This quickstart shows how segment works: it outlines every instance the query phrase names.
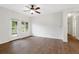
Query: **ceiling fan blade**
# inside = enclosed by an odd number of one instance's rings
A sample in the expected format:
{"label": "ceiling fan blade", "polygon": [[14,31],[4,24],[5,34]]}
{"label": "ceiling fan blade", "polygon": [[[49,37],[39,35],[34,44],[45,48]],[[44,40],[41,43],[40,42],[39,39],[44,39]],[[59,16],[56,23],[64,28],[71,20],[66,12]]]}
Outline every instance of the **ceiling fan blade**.
{"label": "ceiling fan blade", "polygon": [[31,8],[28,6],[24,6],[27,7],[29,9]]}
{"label": "ceiling fan blade", "polygon": [[39,8],[41,7],[37,7],[37,8],[34,9],[36,10],[41,9]]}
{"label": "ceiling fan blade", "polygon": [[35,12],[40,14],[40,12],[39,11],[35,11]]}
{"label": "ceiling fan blade", "polygon": [[24,10],[24,12],[31,11],[29,10]]}

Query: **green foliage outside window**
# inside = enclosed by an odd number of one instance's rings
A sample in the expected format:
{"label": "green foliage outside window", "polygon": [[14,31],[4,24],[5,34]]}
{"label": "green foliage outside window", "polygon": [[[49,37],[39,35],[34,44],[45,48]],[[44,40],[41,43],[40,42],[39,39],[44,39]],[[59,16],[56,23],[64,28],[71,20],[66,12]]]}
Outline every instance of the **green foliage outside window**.
{"label": "green foliage outside window", "polygon": [[21,22],[22,26],[21,28],[22,32],[24,32],[28,31],[28,22]]}
{"label": "green foliage outside window", "polygon": [[17,34],[17,21],[12,21],[12,34]]}

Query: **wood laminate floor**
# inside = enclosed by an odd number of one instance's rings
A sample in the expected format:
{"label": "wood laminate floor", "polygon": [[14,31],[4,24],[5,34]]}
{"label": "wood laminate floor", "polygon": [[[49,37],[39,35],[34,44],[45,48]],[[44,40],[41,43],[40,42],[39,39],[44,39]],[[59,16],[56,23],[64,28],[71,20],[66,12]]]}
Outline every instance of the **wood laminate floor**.
{"label": "wood laminate floor", "polygon": [[79,54],[79,40],[75,37],[71,35],[68,35],[68,43],[66,43],[64,47],[65,47],[65,51],[66,53]]}
{"label": "wood laminate floor", "polygon": [[15,53],[13,54],[17,53],[16,54],[22,53],[21,54],[27,53],[28,54],[32,53],[33,54],[37,54],[37,53],[41,54],[44,53],[42,54],[53,53],[63,53],[63,49],[64,51],[63,46],[63,41],[56,39],[45,38],[39,37],[30,37],[28,38],[17,40],[10,42],[0,45],[0,53]]}
{"label": "wood laminate floor", "polygon": [[69,43],[65,43],[61,40],[57,39],[46,38],[38,37],[27,37],[29,38],[20,39],[13,41],[3,44],[0,45],[0,53],[3,54],[58,54],[71,53],[79,53],[79,45],[78,47],[79,44],[79,42],[78,41],[75,42],[78,42],[78,43],[71,43],[67,42]]}

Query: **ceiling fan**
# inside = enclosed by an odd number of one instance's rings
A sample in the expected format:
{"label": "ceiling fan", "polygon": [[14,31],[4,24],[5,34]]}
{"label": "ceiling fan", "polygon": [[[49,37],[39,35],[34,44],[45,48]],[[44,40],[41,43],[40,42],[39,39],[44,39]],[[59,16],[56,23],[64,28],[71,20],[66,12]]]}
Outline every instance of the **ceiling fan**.
{"label": "ceiling fan", "polygon": [[32,14],[36,12],[36,13],[40,14],[40,12],[38,10],[41,8],[36,6],[37,5],[32,4],[28,6],[24,6],[27,8],[28,8],[28,10],[24,10],[24,12],[30,11],[31,13]]}

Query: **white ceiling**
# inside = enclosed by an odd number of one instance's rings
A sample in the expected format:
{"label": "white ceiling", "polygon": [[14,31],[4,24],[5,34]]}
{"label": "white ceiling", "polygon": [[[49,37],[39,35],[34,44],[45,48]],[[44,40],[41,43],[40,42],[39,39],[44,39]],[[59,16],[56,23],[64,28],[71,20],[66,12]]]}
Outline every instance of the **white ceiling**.
{"label": "white ceiling", "polygon": [[[50,14],[56,12],[62,11],[66,9],[79,8],[79,4],[39,4],[36,6],[40,6],[41,9],[40,10],[41,14],[39,15],[46,14]],[[27,12],[26,14],[24,11],[25,8],[23,8],[27,5],[23,4],[0,4],[1,7],[4,7],[15,11],[26,15],[32,16],[35,15],[33,16],[38,15],[40,14],[36,14],[36,13],[32,15],[29,13]]]}

